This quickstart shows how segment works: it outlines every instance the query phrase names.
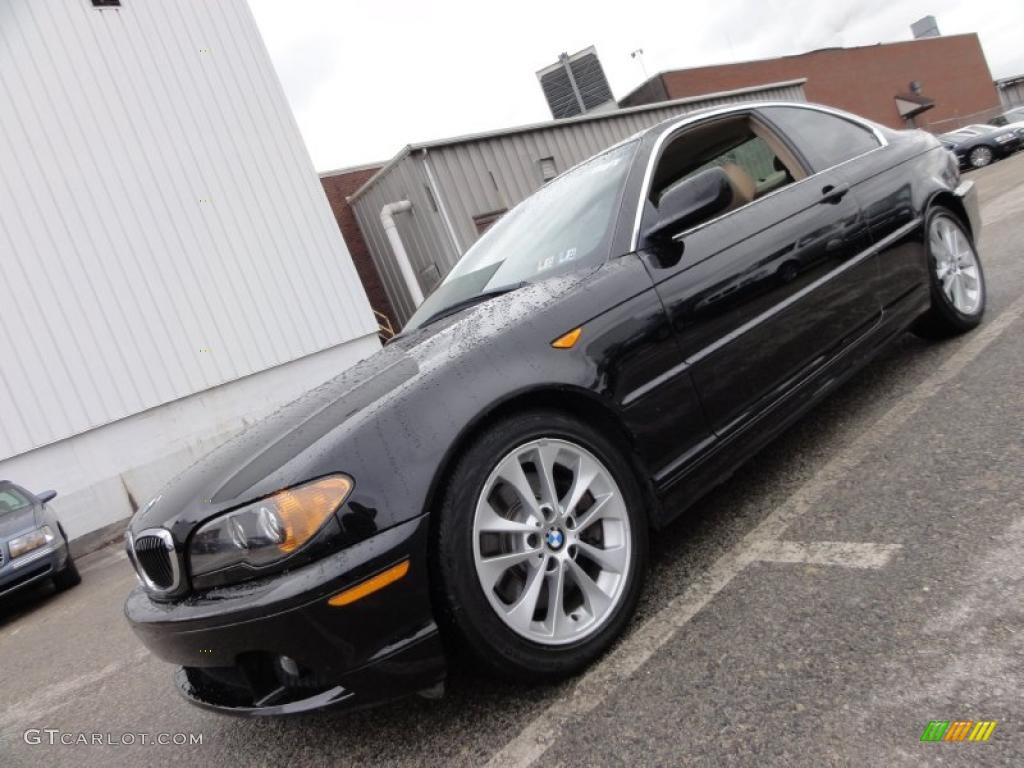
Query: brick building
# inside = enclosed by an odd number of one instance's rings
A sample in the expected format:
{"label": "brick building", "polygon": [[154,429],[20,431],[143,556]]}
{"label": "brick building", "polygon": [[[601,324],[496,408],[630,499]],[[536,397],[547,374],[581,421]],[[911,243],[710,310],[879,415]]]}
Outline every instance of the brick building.
{"label": "brick building", "polygon": [[842,108],[895,128],[906,127],[896,108],[895,96],[909,92],[912,80],[921,84],[921,95],[933,100],[935,107],[916,118],[917,127],[946,131],[966,122],[983,121],[1000,107],[1000,99],[977,35],[972,33],[850,48],[830,48],[792,56],[663,72],[652,77],[620,101],[620,106],[627,107],[796,78],[806,78],[805,91],[808,100]]}
{"label": "brick building", "polygon": [[373,163],[348,168],[329,171],[320,174],[321,183],[373,310],[385,315],[394,329],[398,328],[397,319],[352,209],[346,199],[379,171],[384,163]]}

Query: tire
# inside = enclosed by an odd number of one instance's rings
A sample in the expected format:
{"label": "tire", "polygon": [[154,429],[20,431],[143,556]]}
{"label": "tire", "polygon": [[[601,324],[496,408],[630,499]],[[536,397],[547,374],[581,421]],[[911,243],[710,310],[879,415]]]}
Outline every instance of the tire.
{"label": "tire", "polygon": [[[564,414],[545,410],[512,415],[491,426],[470,445],[448,477],[435,528],[432,557],[433,581],[439,618],[445,637],[487,673],[514,681],[553,682],[582,670],[608,649],[633,614],[644,582],[648,551],[648,537],[644,498],[631,465],[602,433]],[[518,465],[534,499],[532,506],[504,479]],[[523,559],[510,566],[492,566],[490,559],[507,553],[486,551],[495,546],[509,548],[512,556]],[[568,508],[575,490],[575,478],[587,473],[594,475],[581,499]],[[553,494],[541,490],[538,462],[550,464]],[[611,595],[606,605],[592,586],[600,582]],[[515,533],[490,533],[490,526],[506,527],[517,526]],[[489,592],[483,582],[501,572]],[[559,499],[553,510],[543,502],[552,496]],[[509,610],[513,605],[528,606],[529,610]],[[586,470],[572,474],[569,465]],[[480,501],[487,488],[489,504]],[[600,566],[590,553],[607,562]],[[581,587],[589,581],[588,598]],[[500,519],[489,511],[501,508]]]}
{"label": "tire", "polygon": [[[912,330],[924,338],[946,338],[964,333],[978,326],[984,315],[987,293],[983,268],[970,234],[959,217],[947,208],[936,206],[929,211],[926,218],[927,265],[930,285],[931,305],[926,314],[920,317]],[[957,259],[956,274],[951,277],[949,251],[942,232],[952,231],[957,233],[955,250],[963,254],[963,258]],[[958,281],[961,289],[950,292],[950,281]],[[977,296],[970,289],[976,284]],[[965,296],[972,301],[963,301]]]}
{"label": "tire", "polygon": [[57,590],[62,591],[69,589],[80,584],[81,578],[76,565],[71,555],[66,536],[61,529],[68,552],[66,563],[64,569],[53,574],[52,580]]}
{"label": "tire", "polygon": [[995,158],[995,153],[989,146],[982,145],[972,149],[968,156],[968,160],[971,167],[976,168],[981,168],[987,166],[993,162]]}

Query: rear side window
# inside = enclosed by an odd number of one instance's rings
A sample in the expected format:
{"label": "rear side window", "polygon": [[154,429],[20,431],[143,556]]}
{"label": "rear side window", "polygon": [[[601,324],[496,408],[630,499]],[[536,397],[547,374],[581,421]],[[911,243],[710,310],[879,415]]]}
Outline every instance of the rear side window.
{"label": "rear side window", "polygon": [[760,110],[764,116],[784,132],[804,155],[815,171],[820,171],[856,157],[880,146],[873,132],[862,126],[844,118],[816,110],[793,107],[769,107]]}

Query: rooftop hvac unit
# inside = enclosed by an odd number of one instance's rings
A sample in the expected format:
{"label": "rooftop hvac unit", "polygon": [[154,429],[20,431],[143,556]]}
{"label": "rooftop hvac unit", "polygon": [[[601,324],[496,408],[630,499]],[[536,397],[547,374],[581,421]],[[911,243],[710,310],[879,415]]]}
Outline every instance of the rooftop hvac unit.
{"label": "rooftop hvac unit", "polygon": [[579,115],[603,107],[614,107],[614,99],[595,49],[591,46],[572,55],[561,53],[558,62],[536,72],[553,117],[559,119]]}

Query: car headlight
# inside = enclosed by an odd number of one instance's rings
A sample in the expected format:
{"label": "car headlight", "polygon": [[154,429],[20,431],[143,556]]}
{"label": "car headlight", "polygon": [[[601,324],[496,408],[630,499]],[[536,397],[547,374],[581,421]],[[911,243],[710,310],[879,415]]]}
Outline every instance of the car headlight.
{"label": "car headlight", "polygon": [[1007,134],[1002,134],[995,137],[995,140],[1000,143],[1004,143],[1012,140],[1016,138],[1015,134],[1009,133]]}
{"label": "car headlight", "polygon": [[193,536],[189,552],[192,576],[208,574],[231,566],[244,565],[259,568],[276,563],[290,556],[315,536],[332,517],[351,492],[354,482],[344,475],[334,475],[276,493],[268,497],[217,517],[200,527]]}
{"label": "car headlight", "polygon": [[12,560],[20,556],[49,544],[55,540],[55,536],[49,526],[45,525],[25,535],[10,540],[8,544],[10,555]]}

